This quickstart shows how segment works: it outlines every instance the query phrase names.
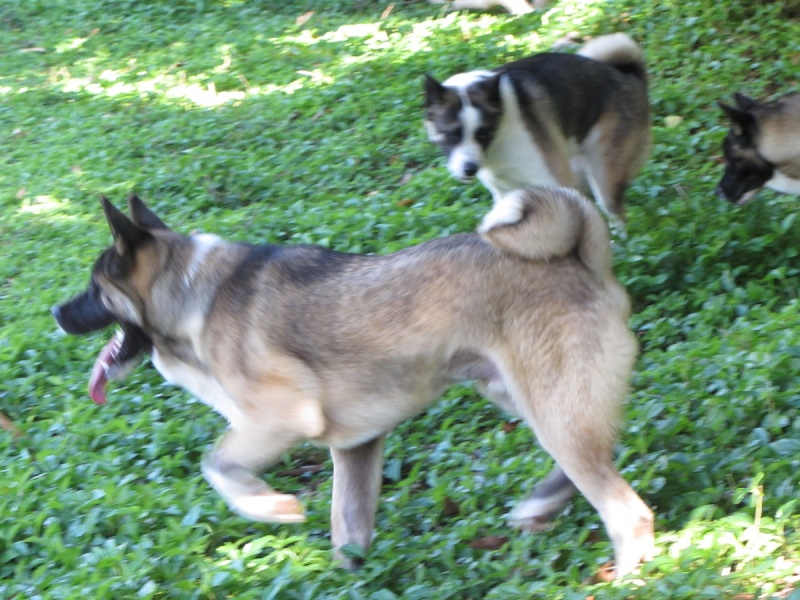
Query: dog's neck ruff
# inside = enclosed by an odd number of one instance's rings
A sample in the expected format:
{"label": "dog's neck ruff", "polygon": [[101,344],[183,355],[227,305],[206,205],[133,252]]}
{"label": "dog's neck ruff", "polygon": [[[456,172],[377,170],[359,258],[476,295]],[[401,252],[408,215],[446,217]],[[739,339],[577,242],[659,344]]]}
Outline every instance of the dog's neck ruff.
{"label": "dog's neck ruff", "polygon": [[800,194],[800,180],[788,176],[779,171],[776,171],[771,179],[765,183],[765,187],[782,193],[791,194]]}
{"label": "dog's neck ruff", "polygon": [[187,266],[184,278],[184,287],[191,288],[205,260],[213,249],[222,243],[221,237],[211,234],[196,233],[190,236],[194,247],[194,251],[191,260]]}

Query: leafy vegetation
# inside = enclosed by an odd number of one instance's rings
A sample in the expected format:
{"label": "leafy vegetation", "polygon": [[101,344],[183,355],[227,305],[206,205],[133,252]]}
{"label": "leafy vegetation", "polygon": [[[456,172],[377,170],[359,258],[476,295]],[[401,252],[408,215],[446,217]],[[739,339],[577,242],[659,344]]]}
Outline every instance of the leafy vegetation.
{"label": "leafy vegetation", "polygon": [[[720,144],[727,126],[714,102],[738,91],[765,98],[798,88],[800,25],[781,3],[696,0],[555,1],[546,11],[514,18],[503,13],[453,13],[425,2],[259,0],[5,0],[0,6],[0,240],[0,516],[0,598],[372,598],[642,598],[697,599],[800,598],[800,234],[797,199],[766,192],[746,207],[732,207],[712,194],[722,170]],[[333,567],[328,536],[331,467],[325,450],[301,446],[265,476],[278,488],[299,492],[310,518],[302,527],[257,525],[233,515],[199,475],[199,458],[225,426],[219,417],[145,367],[110,393],[109,406],[94,407],[85,392],[88,370],[105,337],[74,338],[59,334],[47,308],[82,289],[95,256],[110,240],[96,197],[104,193],[119,203],[134,189],[179,230],[201,229],[241,240],[288,243],[311,242],[346,251],[384,253],[452,232],[472,230],[491,202],[484,188],[453,181],[421,128],[421,77],[492,65],[553,46],[575,32],[581,37],[626,30],[645,46],[651,73],[654,143],[651,161],[628,193],[629,239],[615,243],[616,270],[632,295],[641,350],[619,450],[620,468],[656,512],[659,556],[634,580],[606,583],[593,578],[612,550],[593,509],[578,498],[552,531],[526,536],[509,528],[503,516],[550,464],[527,430],[505,420],[467,388],[456,388],[428,412],[387,438],[385,481],[375,543],[365,567],[354,575]]]}

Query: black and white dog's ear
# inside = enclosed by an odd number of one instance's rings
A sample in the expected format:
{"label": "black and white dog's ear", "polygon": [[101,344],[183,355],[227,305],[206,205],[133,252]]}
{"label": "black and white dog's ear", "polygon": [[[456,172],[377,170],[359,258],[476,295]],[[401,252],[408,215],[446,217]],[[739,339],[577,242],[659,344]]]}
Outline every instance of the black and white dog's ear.
{"label": "black and white dog's ear", "polygon": [[152,235],[145,229],[137,225],[111,203],[105,196],[101,196],[101,203],[114,240],[115,246],[119,254],[124,257],[132,257],[136,249],[144,243],[152,239]]}
{"label": "black and white dog's ear", "polygon": [[170,228],[153,213],[136,194],[132,193],[128,199],[128,206],[130,215],[134,222],[141,227],[148,229],[152,229],[169,230]]}
{"label": "black and white dog's ear", "polygon": [[446,92],[445,88],[442,84],[429,74],[426,74],[425,79],[425,92],[426,106],[429,106],[440,103],[443,101]]}
{"label": "black and white dog's ear", "polygon": [[500,89],[500,74],[495,74],[487,80],[485,90],[486,88],[487,99],[492,107],[499,108],[502,104]]}

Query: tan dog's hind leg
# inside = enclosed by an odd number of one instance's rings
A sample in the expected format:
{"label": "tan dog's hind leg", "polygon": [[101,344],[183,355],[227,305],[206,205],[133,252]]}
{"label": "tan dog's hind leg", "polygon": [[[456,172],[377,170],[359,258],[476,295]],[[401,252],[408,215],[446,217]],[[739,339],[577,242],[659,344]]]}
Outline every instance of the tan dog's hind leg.
{"label": "tan dog's hind leg", "polygon": [[615,575],[619,577],[633,572],[641,562],[651,560],[654,555],[654,515],[627,482],[623,480],[610,460],[605,465],[579,478],[580,483],[575,483],[600,514],[615,548]]}
{"label": "tan dog's hind leg", "polygon": [[[567,504],[577,491],[574,485],[557,464],[548,475],[538,483],[532,493],[509,514],[511,523],[515,526],[528,531],[544,531],[552,525],[552,520]],[[485,397],[504,410],[518,417],[524,416],[518,409],[505,386],[498,379],[491,381],[480,380],[476,382],[477,388]]]}
{"label": "tan dog's hind leg", "polygon": [[347,544],[357,545],[365,550],[369,547],[373,534],[375,517],[382,481],[383,447],[384,436],[381,436],[351,449],[331,449],[334,467],[331,518],[332,541],[336,557],[341,560],[342,566],[351,570],[360,567],[361,559],[346,557],[340,549]]}
{"label": "tan dog's hind leg", "polygon": [[511,512],[510,519],[515,526],[530,531],[542,531],[548,529],[552,524],[553,518],[561,512],[577,491],[575,486],[557,464],[548,475],[538,483],[532,493]]}
{"label": "tan dog's hind leg", "polygon": [[[612,441],[597,420],[588,420],[583,423],[565,423],[558,404],[554,402],[552,411],[540,411],[532,425],[542,446],[551,454],[566,476],[597,510],[604,523],[615,550],[615,573],[618,577],[633,571],[641,561],[652,558],[654,545],[653,514],[627,482],[619,475],[612,461]],[[539,518],[541,511],[537,503],[529,499],[515,509],[513,515],[522,525],[527,520]]]}
{"label": "tan dog's hind leg", "polygon": [[[611,447],[602,450],[579,434],[570,436],[546,427],[536,427],[537,435],[542,445],[555,459],[566,476],[598,511],[615,548],[615,573],[617,577],[630,573],[642,562],[652,558],[654,545],[653,514],[636,493],[618,473],[611,459]],[[520,504],[511,515],[524,528],[541,518],[542,513],[551,515],[563,505],[562,497],[545,511],[533,496]],[[557,470],[548,475],[558,481]],[[561,488],[566,493],[570,486],[566,485]]]}
{"label": "tan dog's hind leg", "polygon": [[[518,411],[533,429],[541,445],[554,459],[564,474],[597,510],[614,545],[616,577],[634,571],[640,562],[652,558],[654,550],[653,513],[617,471],[613,462],[613,449],[617,436],[628,379],[635,355],[635,343],[622,320],[610,320],[600,329],[583,315],[571,315],[562,324],[552,350],[537,361],[535,370],[530,370],[514,360],[520,353],[510,356],[504,363],[508,379],[506,383]],[[522,502],[512,515],[521,523],[539,518],[544,511],[535,498]],[[570,486],[557,473],[552,475],[556,491],[567,492]],[[564,499],[557,492],[555,506]],[[524,342],[514,340],[519,347]]]}

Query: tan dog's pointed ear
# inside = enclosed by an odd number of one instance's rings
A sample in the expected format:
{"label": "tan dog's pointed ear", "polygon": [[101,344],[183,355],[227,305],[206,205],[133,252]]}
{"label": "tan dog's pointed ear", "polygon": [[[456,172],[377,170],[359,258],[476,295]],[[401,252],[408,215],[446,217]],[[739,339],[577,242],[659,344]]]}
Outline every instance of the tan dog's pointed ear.
{"label": "tan dog's pointed ear", "polygon": [[157,217],[152,211],[147,208],[142,200],[133,192],[128,199],[128,206],[129,212],[134,223],[146,229],[151,229],[170,230],[170,228]]}
{"label": "tan dog's pointed ear", "polygon": [[119,254],[124,257],[132,257],[137,247],[153,238],[152,235],[146,230],[138,226],[119,210],[103,195],[101,201],[105,215],[113,236],[116,248]]}

